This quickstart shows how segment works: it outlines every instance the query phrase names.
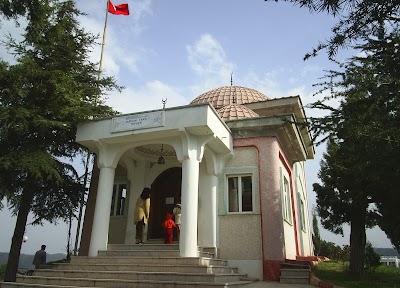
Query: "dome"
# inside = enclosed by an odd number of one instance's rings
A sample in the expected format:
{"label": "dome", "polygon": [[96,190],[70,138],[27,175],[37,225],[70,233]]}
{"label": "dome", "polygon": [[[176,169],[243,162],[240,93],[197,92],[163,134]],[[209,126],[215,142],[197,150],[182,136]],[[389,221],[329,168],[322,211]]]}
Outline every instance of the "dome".
{"label": "dome", "polygon": [[214,108],[218,109],[231,104],[233,96],[236,104],[244,104],[256,102],[264,101],[268,100],[268,97],[261,93],[253,89],[239,86],[223,86],[204,93],[194,99],[190,104],[210,103]]}
{"label": "dome", "polygon": [[225,121],[241,119],[248,118],[256,117],[260,116],[257,113],[250,109],[245,106],[238,104],[232,104],[225,106],[220,109],[217,111],[220,117]]}

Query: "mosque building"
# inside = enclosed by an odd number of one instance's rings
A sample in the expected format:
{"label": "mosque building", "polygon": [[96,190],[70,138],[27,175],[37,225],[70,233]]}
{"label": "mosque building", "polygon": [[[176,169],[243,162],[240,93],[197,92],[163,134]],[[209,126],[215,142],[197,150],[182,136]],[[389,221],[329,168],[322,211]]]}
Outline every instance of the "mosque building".
{"label": "mosque building", "polygon": [[188,105],[141,112],[94,120],[83,123],[78,127],[76,141],[95,153],[96,159],[84,221],[79,255],[96,256],[99,250],[106,250],[108,244],[135,244],[135,226],[133,222],[133,214],[136,200],[145,186],[151,188],[151,209],[146,236],[147,241],[163,238],[161,224],[167,212],[171,213],[175,204],[180,202],[182,206],[182,221],[179,245],[179,257],[196,257],[199,249],[207,249],[249,275],[267,281],[279,278],[279,265],[284,262],[296,260],[313,255],[312,233],[310,225],[309,204],[305,173],[305,161],[314,158],[314,149],[300,97],[294,96],[272,99],[253,89],[232,85],[218,88],[201,94]]}

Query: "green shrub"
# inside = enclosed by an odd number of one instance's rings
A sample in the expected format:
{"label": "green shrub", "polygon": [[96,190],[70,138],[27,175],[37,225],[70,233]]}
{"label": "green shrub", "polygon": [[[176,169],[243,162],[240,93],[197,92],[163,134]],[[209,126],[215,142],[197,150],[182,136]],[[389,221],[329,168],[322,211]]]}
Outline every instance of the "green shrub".
{"label": "green shrub", "polygon": [[375,272],[377,268],[381,263],[380,262],[380,257],[375,251],[373,248],[371,243],[367,241],[367,242],[365,246],[365,268],[367,272]]}
{"label": "green shrub", "polygon": [[[345,260],[347,254],[346,253],[350,250],[346,250],[343,254],[343,251],[341,247],[331,242],[321,240],[320,247],[320,253],[319,255],[327,257],[330,259],[338,260],[340,259]],[[349,246],[344,246],[343,250],[344,249]]]}
{"label": "green shrub", "polygon": [[343,245],[342,252],[341,250],[340,256],[340,260],[344,261],[343,262],[351,260],[350,259],[350,246],[348,245]]}
{"label": "green shrub", "polygon": [[3,281],[4,279],[4,277],[6,266],[5,264],[0,264],[0,281]]}

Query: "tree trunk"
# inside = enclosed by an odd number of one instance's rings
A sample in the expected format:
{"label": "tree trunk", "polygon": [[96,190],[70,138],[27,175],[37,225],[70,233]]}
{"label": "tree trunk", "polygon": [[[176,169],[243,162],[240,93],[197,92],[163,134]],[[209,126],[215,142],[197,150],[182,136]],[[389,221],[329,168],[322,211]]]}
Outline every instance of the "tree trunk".
{"label": "tree trunk", "polygon": [[70,260],[71,255],[70,248],[71,231],[72,227],[72,209],[70,210],[69,221],[68,235],[67,244],[67,254],[66,259]]}
{"label": "tree trunk", "polygon": [[357,278],[361,278],[364,274],[364,264],[365,254],[366,234],[365,230],[366,214],[366,207],[361,204],[365,201],[354,201],[352,206],[351,219],[350,247],[350,265],[349,269],[351,274]]}
{"label": "tree trunk", "polygon": [[9,253],[7,265],[5,272],[4,281],[7,282],[15,282],[19,262],[20,252],[28,216],[33,198],[33,192],[29,189],[24,189],[20,202],[16,224]]}

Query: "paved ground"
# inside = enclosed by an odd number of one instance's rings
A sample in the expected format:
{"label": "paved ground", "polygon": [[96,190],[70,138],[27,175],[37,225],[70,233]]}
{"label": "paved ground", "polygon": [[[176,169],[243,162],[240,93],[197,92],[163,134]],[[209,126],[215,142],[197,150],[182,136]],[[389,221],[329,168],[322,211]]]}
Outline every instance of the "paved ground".
{"label": "paved ground", "polygon": [[277,282],[270,282],[256,281],[258,282],[254,282],[243,287],[248,288],[292,288],[309,288],[313,287],[315,288],[315,286],[308,284],[284,284]]}

